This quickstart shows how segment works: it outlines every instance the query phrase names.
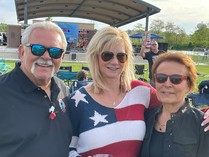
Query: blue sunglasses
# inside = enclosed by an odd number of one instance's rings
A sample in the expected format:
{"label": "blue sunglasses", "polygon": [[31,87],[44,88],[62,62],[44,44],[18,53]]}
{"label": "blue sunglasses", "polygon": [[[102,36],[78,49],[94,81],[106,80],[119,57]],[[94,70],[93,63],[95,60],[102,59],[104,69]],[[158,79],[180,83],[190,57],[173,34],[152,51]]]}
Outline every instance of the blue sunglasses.
{"label": "blue sunglasses", "polygon": [[31,51],[33,55],[38,56],[42,56],[46,51],[47,50],[49,54],[50,57],[54,59],[56,59],[60,58],[62,54],[64,51],[65,50],[60,48],[54,47],[52,47],[48,48],[42,45],[38,44],[32,44],[28,43],[24,45],[27,47],[31,47]]}

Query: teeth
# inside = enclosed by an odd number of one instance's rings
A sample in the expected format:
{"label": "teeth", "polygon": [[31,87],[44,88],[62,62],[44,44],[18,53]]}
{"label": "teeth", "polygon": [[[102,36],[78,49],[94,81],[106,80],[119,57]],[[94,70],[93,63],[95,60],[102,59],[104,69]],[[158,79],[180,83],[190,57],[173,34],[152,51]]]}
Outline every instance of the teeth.
{"label": "teeth", "polygon": [[34,62],[38,64],[38,65],[45,66],[52,66],[53,64],[51,60],[46,61],[41,59],[38,60]]}

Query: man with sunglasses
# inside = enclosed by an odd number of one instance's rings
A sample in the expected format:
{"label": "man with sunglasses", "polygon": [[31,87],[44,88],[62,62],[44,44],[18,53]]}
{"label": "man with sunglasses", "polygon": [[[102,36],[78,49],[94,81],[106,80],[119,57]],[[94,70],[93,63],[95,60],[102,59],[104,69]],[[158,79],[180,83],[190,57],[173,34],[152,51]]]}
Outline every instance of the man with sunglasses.
{"label": "man with sunglasses", "polygon": [[157,57],[162,53],[164,53],[164,51],[163,50],[159,50],[158,47],[158,42],[154,40],[152,40],[151,43],[150,51],[149,51],[145,53],[146,47],[146,41],[144,41],[139,54],[142,58],[148,61],[149,67],[149,75],[150,83],[154,88],[154,83],[152,81],[152,74],[151,72],[152,66]]}
{"label": "man with sunglasses", "polygon": [[0,147],[0,156],[11,157],[67,157],[68,155],[69,144],[71,140],[71,133],[72,135],[71,124],[68,115],[68,109],[64,102],[62,99],[68,95],[69,88],[68,90],[63,82],[54,76],[58,70],[63,59],[67,44],[63,31],[55,24],[51,22],[39,22],[34,24],[33,24],[25,29],[22,35],[21,44],[18,49],[19,53],[20,62],[17,62],[15,68],[10,72],[0,77]]}

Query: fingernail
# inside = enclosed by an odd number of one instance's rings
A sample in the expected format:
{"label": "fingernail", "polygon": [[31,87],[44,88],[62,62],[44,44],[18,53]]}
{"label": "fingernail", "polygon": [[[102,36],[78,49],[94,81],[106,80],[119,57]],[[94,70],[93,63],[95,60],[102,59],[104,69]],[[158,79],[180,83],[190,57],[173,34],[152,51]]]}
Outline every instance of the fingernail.
{"label": "fingernail", "polygon": [[204,132],[207,132],[207,129],[205,127]]}
{"label": "fingernail", "polygon": [[201,123],[201,126],[204,126],[204,123]]}

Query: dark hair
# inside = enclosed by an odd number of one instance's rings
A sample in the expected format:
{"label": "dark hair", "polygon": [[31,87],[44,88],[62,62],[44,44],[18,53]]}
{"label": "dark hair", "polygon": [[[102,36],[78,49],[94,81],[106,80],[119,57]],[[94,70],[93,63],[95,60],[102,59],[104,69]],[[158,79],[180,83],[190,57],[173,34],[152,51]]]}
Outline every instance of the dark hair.
{"label": "dark hair", "polygon": [[88,72],[85,70],[80,70],[82,71],[78,72],[77,76],[77,80],[80,81],[84,81],[88,76]]}

